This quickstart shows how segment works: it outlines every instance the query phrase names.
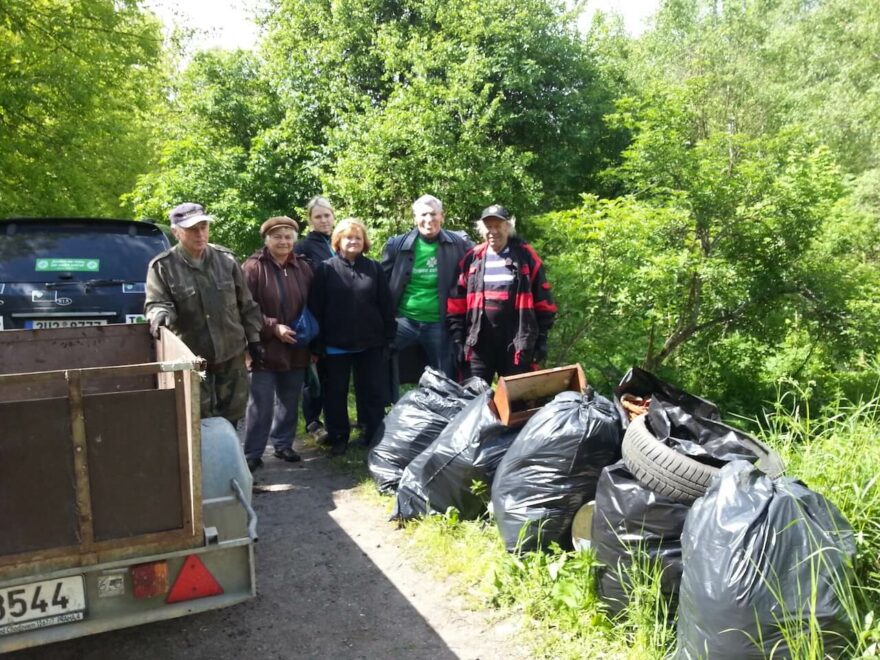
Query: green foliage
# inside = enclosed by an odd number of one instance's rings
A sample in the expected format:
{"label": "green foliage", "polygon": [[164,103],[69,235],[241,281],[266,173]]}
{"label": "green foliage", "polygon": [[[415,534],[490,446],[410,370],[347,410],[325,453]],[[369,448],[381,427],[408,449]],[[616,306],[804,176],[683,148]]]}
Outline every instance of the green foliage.
{"label": "green foliage", "polygon": [[171,107],[167,114],[159,162],[153,171],[141,177],[129,199],[139,214],[165,219],[170,209],[183,201],[198,201],[219,220],[212,227],[212,241],[229,246],[243,257],[259,245],[258,227],[267,216],[291,213],[294,203],[313,189],[314,181],[298,179],[297,159],[289,145],[279,145],[277,136],[281,114],[271,86],[264,78],[260,61],[254,54],[244,51],[210,51],[197,54],[179,77]]}
{"label": "green foliage", "polygon": [[[767,131],[765,113],[728,87],[739,69],[729,70],[721,47],[744,36],[727,32],[742,25],[732,22],[706,36],[665,26],[657,34],[678,35],[685,43],[658,44],[651,35],[652,59],[685,76],[682,82],[657,79],[657,72],[636,67],[640,96],[621,99],[608,122],[633,136],[618,165],[605,172],[608,184],[630,194],[609,201],[586,195],[580,208],[533,218],[529,229],[550,269],[560,307],[553,358],[558,362],[585,361],[595,383],[611,385],[630,364],[638,363],[739,412],[756,413],[782,378],[816,382],[819,395],[828,402],[843,393],[857,397],[876,381],[877,311],[872,290],[880,283],[875,234],[863,228],[877,225],[876,195],[869,194],[872,172],[848,185],[829,150],[797,125]],[[676,64],[664,48],[680,53],[689,47],[706,56],[698,62],[687,58]],[[669,2],[690,17],[694,6]],[[665,21],[685,19],[666,13]]]}
{"label": "green foliage", "polygon": [[821,198],[823,180],[835,197],[834,170],[822,149],[800,157],[801,142],[780,140],[778,153],[742,143],[736,169],[714,171],[704,157],[684,153],[685,165],[693,169],[692,184],[730,191],[729,203],[700,206],[705,190],[661,188],[658,203],[628,197],[605,201],[586,195],[580,208],[533,218],[533,239],[548,263],[560,309],[553,343],[555,363],[582,361],[596,384],[609,388],[631,364],[640,364],[740,412],[759,410],[764,401],[772,399],[779,378],[820,379],[829,399],[836,394],[846,373],[866,373],[865,356],[877,347],[870,321],[875,318],[870,286],[876,283],[876,269],[868,265],[855,270],[851,259],[830,259],[822,252],[830,243],[818,239],[839,229],[846,217],[831,212],[834,199]]}
{"label": "green foliage", "polygon": [[493,579],[492,603],[497,606],[521,605],[527,616],[537,619],[554,618],[560,627],[570,631],[576,630],[585,624],[590,625],[602,622],[595,617],[597,606],[594,570],[597,564],[592,553],[569,553],[561,551],[557,543],[547,553],[542,551],[508,555],[496,564]]}
{"label": "green foliage", "polygon": [[0,215],[128,215],[130,210],[119,198],[133,186],[137,175],[149,169],[154,154],[152,139],[155,109],[160,105],[164,82],[161,55],[161,33],[157,19],[142,11],[135,0],[7,0],[0,4],[0,139]]}
{"label": "green foliage", "polygon": [[857,173],[877,167],[880,141],[880,62],[876,56],[880,42],[880,4],[853,0],[751,0],[719,3],[713,0],[663,0],[655,29],[639,41],[632,62],[631,76],[642,84],[651,80],[678,81],[699,78],[710,91],[702,112],[707,129],[720,126],[755,134],[775,132],[787,125],[800,124],[827,144],[847,171]]}
{"label": "green foliage", "polygon": [[880,57],[880,3],[848,0],[827,0],[817,3],[790,2],[781,3],[780,26],[767,41],[777,63],[773,70],[774,84],[766,91],[777,96],[776,103],[784,120],[802,122],[818,135],[831,147],[848,172],[859,173],[880,166]]}
{"label": "green foliage", "polygon": [[604,125],[600,118],[612,108],[612,77],[600,76],[591,47],[575,29],[574,17],[554,0],[449,2],[438,0],[347,0],[335,3],[289,0],[277,2],[265,17],[266,34],[260,53],[198,53],[178,82],[163,130],[160,160],[154,171],[142,177],[130,198],[138,212],[164,218],[169,208],[185,198],[201,202],[222,221],[212,227],[214,239],[245,255],[257,242],[255,229],[267,215],[296,212],[313,195],[323,191],[336,202],[341,215],[354,214],[370,222],[377,243],[410,225],[410,203],[427,191],[444,199],[450,224],[462,227],[486,205],[499,200],[520,213],[576,200],[585,183],[615,155],[607,145],[619,132]]}
{"label": "green foliage", "polygon": [[484,521],[461,521],[454,512],[449,515],[433,515],[416,522],[407,523],[405,529],[412,542],[413,551],[419,555],[420,559],[444,576],[452,578],[454,591],[464,594],[470,594],[476,605],[480,600],[480,594],[485,592],[495,562],[500,561],[506,555],[502,542],[493,525]]}
{"label": "green foliage", "polygon": [[[353,208],[364,209],[365,215],[383,217],[403,214],[414,195],[430,189],[449,202],[453,217],[471,217],[491,200],[503,200],[516,210],[527,211],[544,204],[575,199],[588,175],[600,164],[599,142],[605,133],[599,118],[610,108],[608,92],[598,77],[589,50],[574,29],[572,18],[551,0],[531,0],[513,3],[508,0],[449,2],[421,1],[401,3],[392,14],[372,13],[366,30],[352,30],[365,36],[358,48],[380,67],[385,86],[360,89],[361,78],[350,75],[348,98],[357,98],[358,113],[338,118],[330,137],[329,148],[337,162],[326,170],[325,184]],[[366,12],[353,13],[360,26]],[[332,43],[332,34],[323,40],[325,45]]]}

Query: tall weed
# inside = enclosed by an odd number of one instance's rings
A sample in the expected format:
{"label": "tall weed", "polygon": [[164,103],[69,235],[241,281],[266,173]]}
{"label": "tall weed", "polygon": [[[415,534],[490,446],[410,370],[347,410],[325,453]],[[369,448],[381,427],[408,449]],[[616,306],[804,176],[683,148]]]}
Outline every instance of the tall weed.
{"label": "tall weed", "polygon": [[[840,401],[825,408],[817,415],[811,410],[809,389],[796,388],[778,397],[775,407],[762,421],[761,430],[764,439],[779,452],[786,464],[786,473],[801,480],[814,490],[821,493],[838,508],[854,529],[856,545],[855,577],[852,583],[834,584],[837,597],[843,605],[853,626],[853,640],[849,650],[851,657],[880,657],[880,626],[875,620],[875,612],[880,612],[880,487],[877,482],[880,470],[880,399],[856,403]],[[787,644],[799,658],[824,658],[818,632],[813,625],[805,632],[780,627]],[[813,603],[815,595],[811,589],[805,596],[806,603]]]}

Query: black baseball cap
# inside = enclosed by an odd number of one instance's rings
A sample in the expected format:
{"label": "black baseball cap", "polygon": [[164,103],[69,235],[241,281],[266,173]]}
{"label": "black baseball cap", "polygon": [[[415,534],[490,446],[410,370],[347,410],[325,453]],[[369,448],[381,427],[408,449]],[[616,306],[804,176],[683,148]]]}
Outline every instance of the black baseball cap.
{"label": "black baseball cap", "polygon": [[494,217],[506,221],[510,221],[511,215],[507,209],[500,205],[494,204],[487,207],[481,212],[480,220],[484,220],[487,218]]}

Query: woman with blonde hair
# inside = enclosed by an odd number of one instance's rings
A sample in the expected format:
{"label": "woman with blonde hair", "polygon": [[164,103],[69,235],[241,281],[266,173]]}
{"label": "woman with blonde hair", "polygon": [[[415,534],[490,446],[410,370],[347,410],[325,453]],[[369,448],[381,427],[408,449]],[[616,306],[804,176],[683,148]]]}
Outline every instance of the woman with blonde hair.
{"label": "woman with blonde hair", "polygon": [[[297,256],[307,259],[313,270],[322,262],[336,255],[331,245],[331,236],[336,221],[334,208],[329,200],[322,196],[315,196],[307,203],[306,214],[311,231],[302,239],[296,243],[295,250]],[[322,359],[315,360],[311,378],[317,378],[317,384],[312,381],[310,386],[303,387],[302,408],[306,430],[316,442],[323,443],[327,441],[328,434],[321,419],[323,404],[322,392],[325,387],[326,375],[325,365]]]}
{"label": "woman with blonde hair", "polygon": [[333,456],[343,454],[347,449],[351,429],[347,404],[350,377],[353,371],[356,400],[365,429],[364,444],[369,444],[382,420],[388,385],[388,350],[395,337],[396,323],[387,279],[379,263],[364,256],[371,246],[366,226],[359,219],[349,218],[338,223],[332,233],[331,245],[336,255],[318,265],[308,302],[320,326],[319,344],[324,355],[327,379],[324,394],[325,419]]}

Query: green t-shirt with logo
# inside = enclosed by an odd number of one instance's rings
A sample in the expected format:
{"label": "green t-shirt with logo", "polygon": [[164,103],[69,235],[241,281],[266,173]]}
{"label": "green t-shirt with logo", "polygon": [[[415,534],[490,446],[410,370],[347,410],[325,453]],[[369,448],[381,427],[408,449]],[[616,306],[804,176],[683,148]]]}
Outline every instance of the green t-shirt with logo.
{"label": "green t-shirt with logo", "polygon": [[420,237],[414,243],[414,256],[413,269],[410,281],[403,293],[397,315],[421,322],[431,323],[440,322],[440,316],[438,290],[438,276],[437,259],[438,241],[428,242]]}

